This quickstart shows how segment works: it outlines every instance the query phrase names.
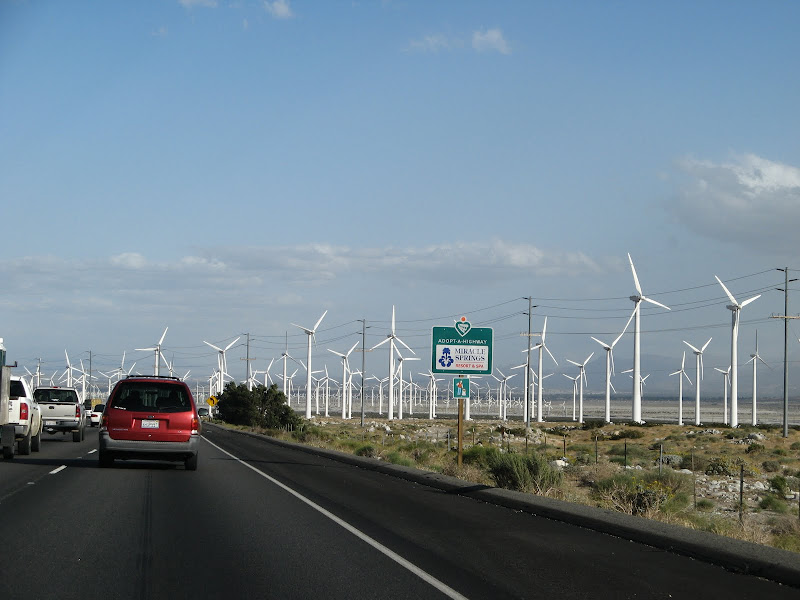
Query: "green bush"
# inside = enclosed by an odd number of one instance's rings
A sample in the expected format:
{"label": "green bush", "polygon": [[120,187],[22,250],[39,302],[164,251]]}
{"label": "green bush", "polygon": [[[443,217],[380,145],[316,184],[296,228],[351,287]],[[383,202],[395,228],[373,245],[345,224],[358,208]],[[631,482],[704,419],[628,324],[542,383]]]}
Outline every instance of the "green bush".
{"label": "green bush", "polygon": [[602,428],[606,424],[601,420],[586,420],[581,428],[584,430],[590,430]]}
{"label": "green bush", "polygon": [[704,498],[698,500],[696,504],[697,510],[704,511],[712,511],[715,505],[711,500]]}
{"label": "green bush", "polygon": [[787,493],[788,489],[788,482],[785,476],[778,475],[769,479],[768,482],[772,491],[778,495],[783,496]]}
{"label": "green bush", "polygon": [[749,444],[745,451],[748,454],[759,452],[761,452],[765,450],[765,446],[761,444],[757,443]]}
{"label": "green bush", "polygon": [[593,493],[596,498],[610,503],[615,509],[628,514],[644,514],[667,507],[673,512],[680,510],[688,504],[688,498],[686,478],[680,474],[673,471],[669,471],[659,476],[657,472],[619,473],[596,483]]}
{"label": "green bush", "polygon": [[800,441],[796,442],[793,442],[790,446],[790,450],[800,451]]}
{"label": "green bush", "polygon": [[762,462],[762,466],[765,472],[776,472],[780,471],[781,466],[779,461],[772,460],[767,460]]}
{"label": "green bush", "polygon": [[772,454],[776,456],[786,456],[788,455],[787,451],[782,448],[777,448],[773,449]]}
{"label": "green bush", "polygon": [[470,448],[465,450],[462,455],[462,459],[465,464],[472,464],[480,467],[484,469],[488,469],[489,463],[491,457],[500,453],[497,447],[491,446],[475,445]]}
{"label": "green bush", "polygon": [[355,450],[355,454],[358,456],[368,457],[372,458],[377,457],[378,453],[376,449],[373,445],[369,444],[364,444],[359,447]]}
{"label": "green bush", "polygon": [[507,453],[503,454],[499,453],[488,455],[488,470],[490,476],[497,486],[507,489],[543,494],[562,484],[563,476],[559,470],[549,465],[545,458],[537,454],[525,454]]}
{"label": "green bush", "polygon": [[614,433],[610,437],[611,440],[632,439],[638,439],[644,437],[644,432],[639,430],[633,429],[624,429]]}
{"label": "green bush", "polygon": [[402,466],[413,467],[414,463],[411,459],[403,455],[398,452],[394,451],[387,454],[386,459],[390,463]]}
{"label": "green bush", "polygon": [[788,507],[785,501],[773,495],[767,495],[759,502],[759,507],[763,509],[779,513],[785,513],[788,511]]}

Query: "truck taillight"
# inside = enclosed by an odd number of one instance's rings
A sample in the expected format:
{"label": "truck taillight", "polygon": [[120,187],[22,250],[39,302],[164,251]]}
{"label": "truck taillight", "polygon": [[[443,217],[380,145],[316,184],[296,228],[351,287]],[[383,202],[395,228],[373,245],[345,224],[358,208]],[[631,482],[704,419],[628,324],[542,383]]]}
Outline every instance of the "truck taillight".
{"label": "truck taillight", "polygon": [[76,405],[76,411],[75,415],[76,419],[80,419],[81,417],[81,407]]}
{"label": "truck taillight", "polygon": [[28,404],[24,402],[20,402],[20,420],[28,420],[29,418],[29,408]]}

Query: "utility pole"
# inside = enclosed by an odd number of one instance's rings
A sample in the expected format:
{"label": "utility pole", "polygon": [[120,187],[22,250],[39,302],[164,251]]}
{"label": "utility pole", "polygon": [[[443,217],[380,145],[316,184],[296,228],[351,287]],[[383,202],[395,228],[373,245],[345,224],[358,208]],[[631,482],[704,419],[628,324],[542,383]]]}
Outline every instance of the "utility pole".
{"label": "utility pole", "polygon": [[360,396],[361,408],[360,425],[363,429],[364,425],[365,412],[364,397],[365,366],[365,361],[366,351],[365,342],[366,318],[357,320],[362,322],[362,360],[361,379]]}
{"label": "utility pole", "polygon": [[248,391],[252,391],[252,380],[250,364],[252,360],[257,360],[254,358],[250,359],[250,334],[246,333],[247,340],[246,343],[246,358],[239,360],[245,360],[247,367],[246,374],[247,372],[247,383]]}
{"label": "utility pole", "polygon": [[530,354],[531,350],[530,345],[531,338],[533,335],[531,331],[532,319],[532,297],[522,297],[528,301],[529,305],[527,313],[528,319],[528,325],[527,334],[521,334],[526,336],[526,364],[524,382],[525,382],[524,399],[524,408],[526,427],[530,428],[532,405],[531,407],[530,388],[531,386],[529,381],[530,373]]}
{"label": "utility pole", "polygon": [[788,284],[799,279],[789,279],[789,267],[783,269],[776,269],[785,273],[785,284],[784,288],[775,288],[779,291],[783,291],[785,300],[784,315],[772,315],[772,318],[779,318],[784,319],[784,391],[783,414],[783,437],[788,438],[788,320],[793,319],[800,319],[800,316],[790,316],[788,313]]}

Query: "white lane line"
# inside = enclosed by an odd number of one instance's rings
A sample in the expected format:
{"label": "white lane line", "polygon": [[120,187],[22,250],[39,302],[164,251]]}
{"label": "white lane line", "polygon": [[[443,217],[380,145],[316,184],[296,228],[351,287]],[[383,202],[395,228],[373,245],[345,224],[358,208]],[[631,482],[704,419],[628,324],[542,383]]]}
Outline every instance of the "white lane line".
{"label": "white lane line", "polygon": [[61,465],[61,466],[51,471],[49,474],[56,474],[63,470],[67,468],[66,465]]}
{"label": "white lane line", "polygon": [[410,571],[447,596],[455,600],[466,600],[468,599],[436,578],[346,522],[289,487],[258,469],[240,459],[204,437],[205,441],[233,459],[294,496],[315,510],[322,514],[403,567]]}
{"label": "white lane line", "polygon": [[98,451],[96,450],[98,449],[94,449],[90,451],[89,450],[88,454],[92,454]]}

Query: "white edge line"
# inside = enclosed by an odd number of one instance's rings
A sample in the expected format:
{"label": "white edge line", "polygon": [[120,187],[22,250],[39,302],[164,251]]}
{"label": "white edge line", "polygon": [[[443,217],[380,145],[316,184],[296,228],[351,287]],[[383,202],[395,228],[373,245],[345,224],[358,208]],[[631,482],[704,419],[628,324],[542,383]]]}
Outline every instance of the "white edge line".
{"label": "white edge line", "polygon": [[63,470],[67,468],[66,465],[61,465],[61,466],[49,472],[49,474],[56,474]]}
{"label": "white edge line", "polygon": [[284,484],[268,475],[257,468],[245,462],[204,437],[205,441],[244,466],[250,469],[292,495],[339,525],[386,556],[413,573],[426,582],[454,600],[468,600],[468,599],[428,573],[338,517]]}

